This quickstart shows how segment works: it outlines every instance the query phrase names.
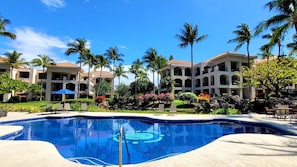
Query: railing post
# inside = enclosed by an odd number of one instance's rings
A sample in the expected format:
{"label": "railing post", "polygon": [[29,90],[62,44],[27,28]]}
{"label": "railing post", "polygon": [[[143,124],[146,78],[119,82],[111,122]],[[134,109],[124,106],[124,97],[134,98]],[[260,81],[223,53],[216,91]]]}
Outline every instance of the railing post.
{"label": "railing post", "polygon": [[122,167],[122,144],[123,130],[123,126],[120,127],[119,140],[119,167]]}

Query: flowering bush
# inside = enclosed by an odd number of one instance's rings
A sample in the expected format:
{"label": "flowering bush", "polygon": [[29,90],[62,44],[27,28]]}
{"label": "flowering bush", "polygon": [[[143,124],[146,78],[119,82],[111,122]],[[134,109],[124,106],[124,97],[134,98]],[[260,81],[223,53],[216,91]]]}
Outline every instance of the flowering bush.
{"label": "flowering bush", "polygon": [[137,99],[139,102],[143,102],[144,101],[144,97],[142,96],[138,96]]}
{"label": "flowering bush", "polygon": [[203,100],[209,102],[210,102],[210,95],[208,94],[200,93],[200,95],[198,97],[199,102],[201,100]]}
{"label": "flowering bush", "polygon": [[162,93],[158,96],[158,100],[163,101],[173,101],[174,99],[174,95],[173,95],[169,93],[164,93],[166,94]]}
{"label": "flowering bush", "polygon": [[108,99],[104,96],[97,96],[96,98],[96,102],[102,102],[107,100]]}

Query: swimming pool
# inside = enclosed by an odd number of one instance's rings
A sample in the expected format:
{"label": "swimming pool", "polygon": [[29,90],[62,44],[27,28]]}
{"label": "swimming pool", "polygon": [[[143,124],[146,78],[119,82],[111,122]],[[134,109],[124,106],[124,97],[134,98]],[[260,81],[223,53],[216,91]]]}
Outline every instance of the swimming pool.
{"label": "swimming pool", "polygon": [[183,120],[177,121],[161,120],[143,117],[68,117],[60,118],[49,117],[42,119],[37,119],[25,121],[18,121],[6,123],[12,125],[20,125],[24,127],[23,134],[14,140],[40,140],[50,142],[55,145],[62,156],[72,161],[85,164],[98,165],[107,165],[118,164],[118,138],[120,126],[124,126],[127,143],[127,147],[123,143],[123,164],[132,164],[150,161],[190,151],[205,145],[222,136],[237,133],[268,133],[282,135],[290,133],[275,128],[265,124],[253,123],[220,119],[212,120],[203,120],[197,121]]}

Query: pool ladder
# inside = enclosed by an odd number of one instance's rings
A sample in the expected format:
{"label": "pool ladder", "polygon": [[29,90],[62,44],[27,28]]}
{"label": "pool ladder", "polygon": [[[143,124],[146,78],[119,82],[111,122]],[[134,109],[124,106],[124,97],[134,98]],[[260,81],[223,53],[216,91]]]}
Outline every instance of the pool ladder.
{"label": "pool ladder", "polygon": [[123,137],[124,139],[126,150],[128,156],[129,164],[130,162],[130,154],[128,148],[126,137],[125,133],[124,128],[123,126],[120,127],[119,140],[119,167],[122,167],[122,143]]}

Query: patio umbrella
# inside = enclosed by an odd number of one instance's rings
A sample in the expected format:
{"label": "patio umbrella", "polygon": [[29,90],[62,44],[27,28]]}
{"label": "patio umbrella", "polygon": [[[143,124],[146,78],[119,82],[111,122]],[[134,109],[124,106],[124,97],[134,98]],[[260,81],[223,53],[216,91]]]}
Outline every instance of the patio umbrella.
{"label": "patio umbrella", "polygon": [[52,94],[76,94],[76,92],[68,89],[59,89],[61,90],[53,91]]}

